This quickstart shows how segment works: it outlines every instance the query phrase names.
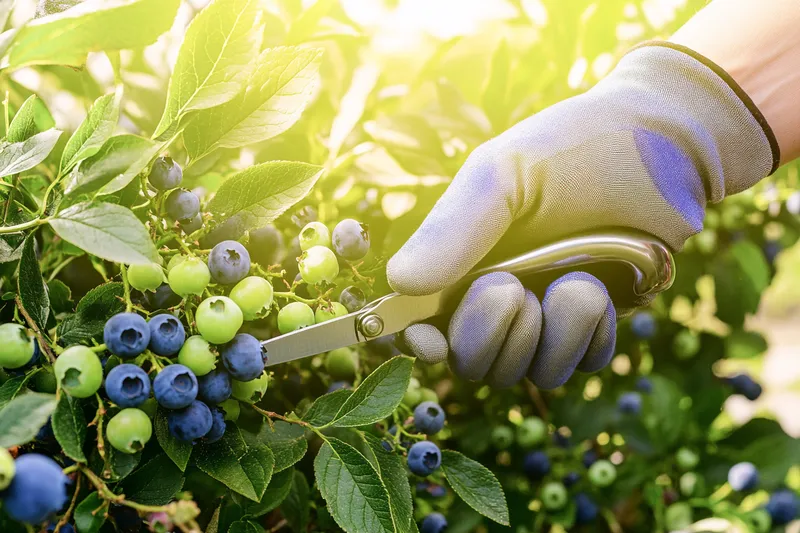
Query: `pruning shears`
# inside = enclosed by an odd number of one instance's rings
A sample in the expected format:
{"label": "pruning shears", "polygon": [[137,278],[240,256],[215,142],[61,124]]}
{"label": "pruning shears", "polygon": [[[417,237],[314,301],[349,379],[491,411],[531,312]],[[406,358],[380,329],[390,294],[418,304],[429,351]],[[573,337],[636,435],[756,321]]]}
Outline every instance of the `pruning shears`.
{"label": "pruning shears", "polygon": [[411,296],[393,293],[374,300],[360,310],[262,342],[266,355],[266,367],[315,355],[403,331],[408,326],[448,314],[473,281],[479,277],[492,272],[508,272],[517,276],[527,285],[541,283],[552,276],[579,268],[584,270],[601,269],[595,275],[607,284],[614,305],[625,307],[626,303],[633,307],[636,302],[667,289],[672,285],[675,275],[674,259],[668,248],[658,240],[643,234],[612,232],[568,238],[536,249],[513,258],[490,265],[476,268],[454,285],[434,294],[423,296]]}

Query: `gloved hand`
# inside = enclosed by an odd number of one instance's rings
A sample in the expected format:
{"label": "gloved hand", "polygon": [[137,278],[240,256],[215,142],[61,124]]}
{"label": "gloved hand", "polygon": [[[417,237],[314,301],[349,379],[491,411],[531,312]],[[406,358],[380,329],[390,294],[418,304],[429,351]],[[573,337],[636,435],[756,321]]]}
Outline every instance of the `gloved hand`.
{"label": "gloved hand", "polygon": [[[419,229],[390,260],[386,268],[391,286],[400,293],[420,296],[438,291],[466,275],[487,253],[501,251],[508,257],[571,235],[611,228],[639,230],[657,237],[674,250],[680,250],[686,239],[702,229],[705,205],[749,187],[776,169],[779,159],[777,141],[756,106],[724,71],[688,49],[666,43],[648,43],[629,52],[609,75],[588,92],[548,108],[475,149]],[[452,316],[445,336],[430,324],[413,325],[402,334],[407,347],[422,360],[433,363],[449,358],[450,366],[462,378],[487,381],[494,386],[510,386],[527,375],[538,387],[553,388],[562,385],[576,369],[589,372],[605,367],[614,353],[616,313],[604,284],[591,275],[575,271],[553,282],[540,299],[509,273],[489,274],[475,281]]]}

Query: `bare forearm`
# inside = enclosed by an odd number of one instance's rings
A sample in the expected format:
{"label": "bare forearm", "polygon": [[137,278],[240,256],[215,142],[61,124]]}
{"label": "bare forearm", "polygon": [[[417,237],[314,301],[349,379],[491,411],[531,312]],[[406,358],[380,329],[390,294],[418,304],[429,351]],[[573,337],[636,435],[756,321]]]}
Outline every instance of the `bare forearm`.
{"label": "bare forearm", "polygon": [[687,47],[708,58],[728,72],[752,99],[764,115],[776,135],[781,151],[781,164],[800,158],[800,30],[800,3],[796,0],[714,0],[673,35],[670,41]]}

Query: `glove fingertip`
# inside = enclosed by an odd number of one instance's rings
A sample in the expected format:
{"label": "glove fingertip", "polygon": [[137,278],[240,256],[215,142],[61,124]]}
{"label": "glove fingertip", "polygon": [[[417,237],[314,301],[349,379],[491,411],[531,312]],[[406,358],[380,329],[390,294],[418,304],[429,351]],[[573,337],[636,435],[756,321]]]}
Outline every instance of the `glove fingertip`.
{"label": "glove fingertip", "polygon": [[402,334],[401,339],[405,349],[422,361],[427,364],[436,364],[447,360],[449,349],[448,344],[443,334],[435,327],[429,324],[414,324],[406,329]]}

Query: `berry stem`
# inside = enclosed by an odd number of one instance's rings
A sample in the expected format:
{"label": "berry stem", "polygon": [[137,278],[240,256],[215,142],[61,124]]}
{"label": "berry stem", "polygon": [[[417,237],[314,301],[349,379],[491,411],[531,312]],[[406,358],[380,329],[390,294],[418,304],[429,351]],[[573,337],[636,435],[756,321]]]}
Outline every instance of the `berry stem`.
{"label": "berry stem", "polygon": [[58,533],[61,531],[61,527],[67,524],[74,511],[80,491],[81,487],[81,476],[77,476],[75,489],[73,495],[71,502],[68,508],[64,514],[61,518],[57,523],[54,529],[54,533]]}
{"label": "berry stem", "polygon": [[318,299],[310,299],[302,297],[292,292],[274,292],[274,296],[289,299],[307,304],[308,305],[314,305],[318,303]]}
{"label": "berry stem", "polygon": [[623,533],[623,530],[616,517],[610,509],[604,508],[601,509],[601,513],[604,518],[605,519],[610,531],[613,533]]}
{"label": "berry stem", "polygon": [[133,308],[133,304],[131,299],[131,295],[130,286],[127,275],[127,268],[124,264],[120,264],[120,271],[123,284],[124,294],[124,299],[126,306],[125,312],[130,313]]}
{"label": "berry stem", "polygon": [[96,353],[100,353],[104,352],[107,348],[105,344],[101,344],[96,346],[90,347],[90,350]]}
{"label": "berry stem", "polygon": [[15,298],[15,304],[29,326],[33,331],[38,340],[40,349],[46,356],[51,363],[55,363],[55,357],[50,349],[49,344],[46,340],[43,334],[36,323],[25,309],[18,294]]}
{"label": "berry stem", "polygon": [[19,232],[39,226],[48,223],[48,219],[36,218],[29,221],[15,225],[11,226],[4,226],[0,227],[0,234],[18,233]]}

